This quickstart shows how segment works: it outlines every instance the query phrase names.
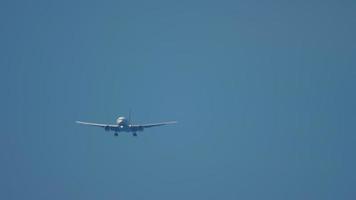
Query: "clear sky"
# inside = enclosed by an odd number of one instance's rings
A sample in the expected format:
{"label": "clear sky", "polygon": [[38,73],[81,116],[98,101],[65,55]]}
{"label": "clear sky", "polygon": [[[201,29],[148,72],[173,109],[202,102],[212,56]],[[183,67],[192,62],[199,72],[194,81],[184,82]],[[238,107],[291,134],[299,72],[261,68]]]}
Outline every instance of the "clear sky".
{"label": "clear sky", "polygon": [[[356,5],[355,1],[287,1],[277,0],[267,1],[247,0],[225,1],[175,1],[67,0],[57,1],[1,0],[0,5],[0,87],[1,91],[0,177],[0,199],[44,199],[123,199],[127,200],[144,199],[162,200],[201,199],[251,199],[290,200],[311,199],[329,200],[340,199],[353,200],[356,195],[356,116],[356,67]],[[118,116],[127,114],[133,108],[133,120],[138,123],[177,120],[180,124],[146,130],[136,138],[125,133],[116,137],[98,128],[76,125],[75,120],[113,123]]]}

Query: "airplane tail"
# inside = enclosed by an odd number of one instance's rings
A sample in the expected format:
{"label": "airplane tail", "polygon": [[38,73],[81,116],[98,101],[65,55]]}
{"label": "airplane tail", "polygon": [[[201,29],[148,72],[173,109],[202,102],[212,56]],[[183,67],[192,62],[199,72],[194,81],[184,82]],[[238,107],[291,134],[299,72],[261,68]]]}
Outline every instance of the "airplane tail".
{"label": "airplane tail", "polygon": [[132,112],[130,108],[129,113],[129,118],[128,121],[130,125],[131,123],[131,112]]}

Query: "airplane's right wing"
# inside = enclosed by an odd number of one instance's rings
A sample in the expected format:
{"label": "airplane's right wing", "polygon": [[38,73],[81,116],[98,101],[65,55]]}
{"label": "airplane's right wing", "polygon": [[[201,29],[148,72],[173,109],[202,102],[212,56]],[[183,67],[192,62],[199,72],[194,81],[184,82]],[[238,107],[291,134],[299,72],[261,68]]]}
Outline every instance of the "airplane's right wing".
{"label": "airplane's right wing", "polygon": [[117,125],[103,124],[94,123],[88,122],[76,121],[76,123],[86,125],[99,127],[106,128],[113,128],[117,127]]}

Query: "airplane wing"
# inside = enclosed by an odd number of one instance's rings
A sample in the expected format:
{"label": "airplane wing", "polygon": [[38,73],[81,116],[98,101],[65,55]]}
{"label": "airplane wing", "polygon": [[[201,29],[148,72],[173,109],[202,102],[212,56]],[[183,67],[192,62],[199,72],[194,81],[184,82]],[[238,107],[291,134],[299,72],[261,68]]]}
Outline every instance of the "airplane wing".
{"label": "airplane wing", "polygon": [[173,124],[177,123],[177,121],[170,121],[168,122],[152,123],[148,124],[136,125],[131,125],[131,127],[136,128],[148,128],[160,126],[166,125]]}
{"label": "airplane wing", "polygon": [[76,121],[76,123],[86,125],[99,127],[106,128],[110,127],[108,128],[113,128],[117,126],[117,125],[104,124],[92,123],[88,122]]}

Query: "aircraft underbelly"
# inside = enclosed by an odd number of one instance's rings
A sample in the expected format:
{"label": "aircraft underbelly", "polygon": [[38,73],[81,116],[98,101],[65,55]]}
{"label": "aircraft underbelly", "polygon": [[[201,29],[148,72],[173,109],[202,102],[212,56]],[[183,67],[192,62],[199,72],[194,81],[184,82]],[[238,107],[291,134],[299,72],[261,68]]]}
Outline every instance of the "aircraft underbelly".
{"label": "aircraft underbelly", "polygon": [[125,126],[127,127],[117,127],[115,131],[120,132],[136,132],[143,131],[143,128],[141,127],[131,127]]}
{"label": "aircraft underbelly", "polygon": [[130,128],[128,127],[117,127],[116,131],[121,132],[130,132]]}

